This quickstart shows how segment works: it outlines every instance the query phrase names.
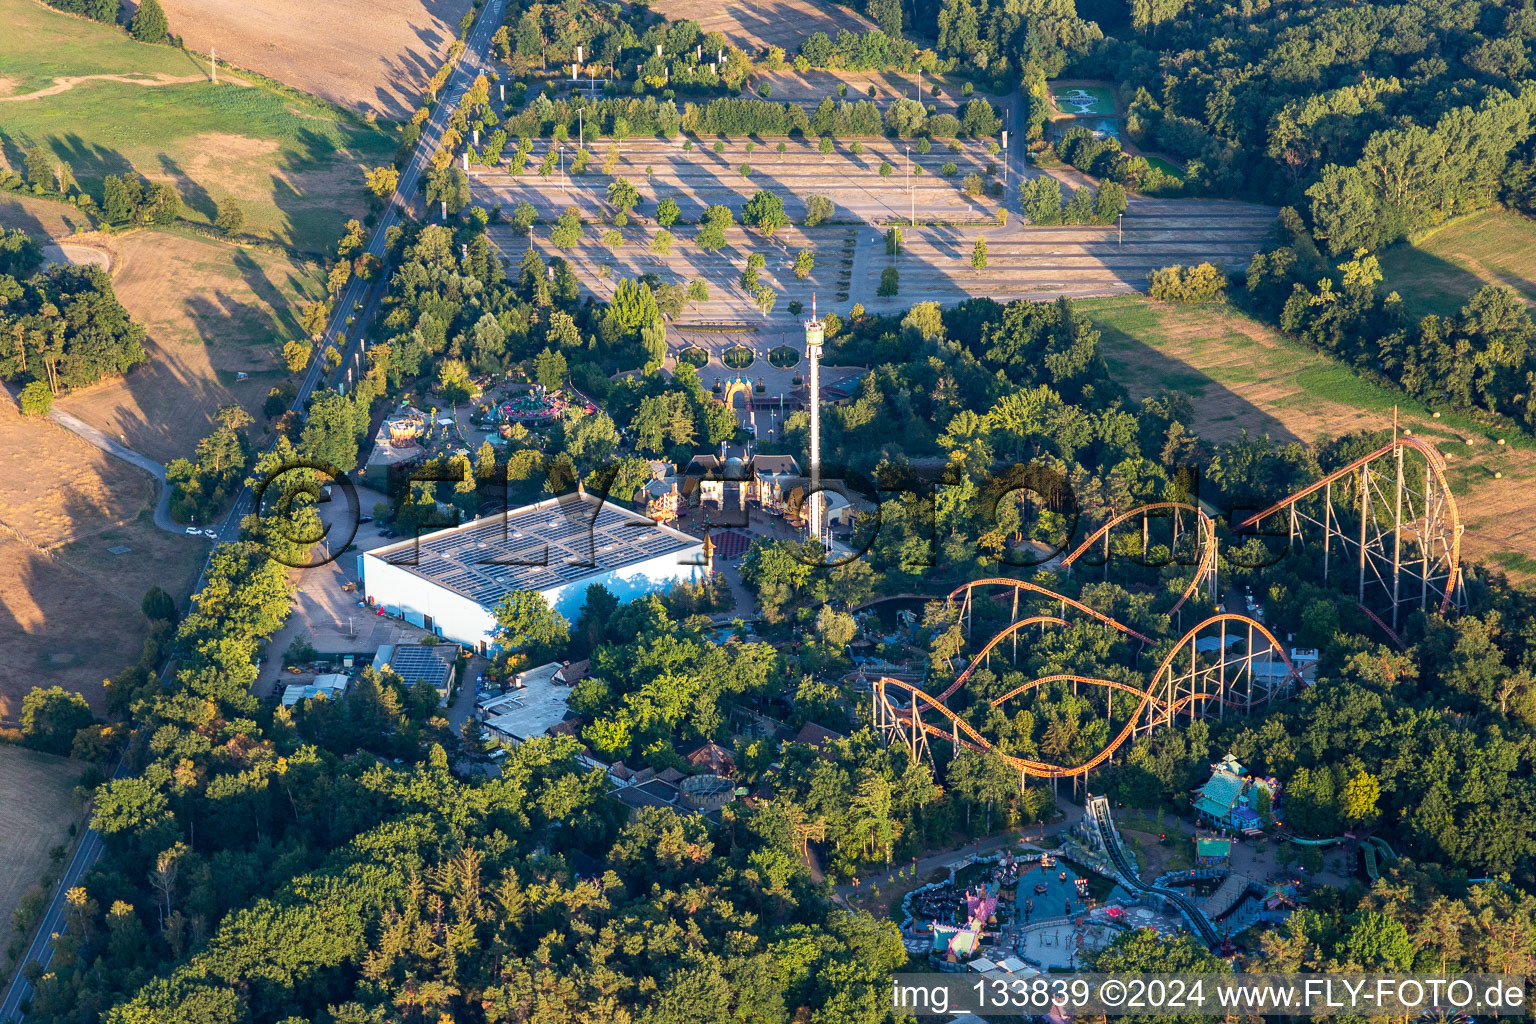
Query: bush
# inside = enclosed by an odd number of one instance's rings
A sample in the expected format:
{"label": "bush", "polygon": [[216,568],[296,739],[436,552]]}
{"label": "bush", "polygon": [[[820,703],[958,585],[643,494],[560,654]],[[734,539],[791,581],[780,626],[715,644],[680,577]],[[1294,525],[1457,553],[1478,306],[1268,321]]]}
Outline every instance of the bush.
{"label": "bush", "polygon": [[805,201],[806,211],[803,223],[804,227],[813,227],[831,218],[835,208],[831,200],[824,195],[814,194],[807,197]]}
{"label": "bush", "polygon": [[1149,274],[1149,293],[1151,297],[1160,301],[1179,303],[1194,303],[1215,301],[1224,297],[1227,281],[1225,274],[1211,263],[1206,262],[1195,266],[1187,267],[1176,265],[1155,270]]}
{"label": "bush", "polygon": [[137,12],[130,22],[130,31],[134,38],[141,42],[152,43],[164,42],[168,34],[168,20],[158,0],[142,0]]}
{"label": "bush", "polygon": [[939,173],[945,177],[953,177],[958,171],[957,165],[951,161],[946,161],[941,166]]}
{"label": "bush", "polygon": [[962,182],[962,189],[966,195],[973,197],[980,197],[984,190],[984,186],[981,176],[973,172],[965,176]]}
{"label": "bush", "polygon": [[45,382],[33,381],[23,387],[20,394],[20,408],[23,415],[46,416],[51,410],[54,396]]}

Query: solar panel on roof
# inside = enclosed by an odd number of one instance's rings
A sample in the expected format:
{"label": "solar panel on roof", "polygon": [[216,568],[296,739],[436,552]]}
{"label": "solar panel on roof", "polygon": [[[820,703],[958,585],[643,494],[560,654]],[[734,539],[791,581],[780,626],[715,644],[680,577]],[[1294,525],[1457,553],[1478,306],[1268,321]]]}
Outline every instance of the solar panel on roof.
{"label": "solar panel on roof", "polygon": [[456,591],[488,607],[515,589],[545,590],[685,548],[696,542],[656,528],[652,522],[606,502],[599,504],[590,499],[562,499],[558,505],[531,506],[405,542],[399,551],[379,555],[420,577]]}

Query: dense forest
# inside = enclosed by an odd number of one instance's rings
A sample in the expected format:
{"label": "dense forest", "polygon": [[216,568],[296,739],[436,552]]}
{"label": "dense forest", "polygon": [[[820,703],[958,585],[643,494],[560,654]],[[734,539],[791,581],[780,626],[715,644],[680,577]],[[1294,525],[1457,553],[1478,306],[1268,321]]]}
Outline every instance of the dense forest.
{"label": "dense forest", "polygon": [[42,245],[21,230],[0,231],[0,380],[44,383],[55,393],[89,384],[107,376],[120,375],[149,360],[143,345],[146,335],[143,326],[132,322],[126,310],[117,301],[107,272],[95,267],[59,265],[42,270]]}
{"label": "dense forest", "polygon": [[1222,195],[1239,193],[1305,210],[1317,241],[1336,256],[1360,247],[1375,249],[1502,197],[1521,202],[1529,175],[1534,91],[1527,43],[1536,36],[1536,14],[1523,2],[1448,5],[1321,2],[1287,5],[1236,5],[1220,0],[1136,0],[1121,37],[1094,42],[1071,67],[1071,73],[1122,82],[1129,104],[1128,135],[1138,144],[1188,162],[1190,183]]}

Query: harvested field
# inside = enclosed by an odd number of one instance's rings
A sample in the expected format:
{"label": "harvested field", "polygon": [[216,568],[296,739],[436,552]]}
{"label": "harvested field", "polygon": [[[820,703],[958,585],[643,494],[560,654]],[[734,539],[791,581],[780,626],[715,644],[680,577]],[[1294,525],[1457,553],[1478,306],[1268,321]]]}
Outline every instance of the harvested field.
{"label": "harvested field", "polygon": [[[176,596],[187,593],[205,556],[206,545],[185,536],[163,533],[151,523],[149,512],[158,496],[158,485],[146,474],[104,454],[51,421],[23,416],[6,400],[0,406],[0,511],[0,591],[6,598],[0,624],[12,652],[0,665],[0,718],[15,719],[21,696],[35,686],[59,685],[82,692],[93,705],[100,706],[103,680],[137,659],[147,625],[138,606],[146,589],[157,584]],[[113,555],[112,547],[128,547],[128,551]]]}
{"label": "harvested field", "polygon": [[729,42],[751,55],[759,54],[771,45],[778,45],[792,55],[804,39],[820,30],[832,39],[843,29],[862,34],[877,26],[846,8],[812,0],[758,0],[749,4],[738,0],[722,3],[705,0],[658,0],[651,8],[671,20],[694,20],[704,32],[720,31]]}
{"label": "harvested field", "polygon": [[[59,406],[115,438],[126,437],[129,446],[159,462],[190,456],[197,441],[212,429],[214,413],[223,405],[238,403],[256,416],[271,387],[288,376],[280,355],[283,342],[304,336],[294,317],[300,302],[323,292],[319,269],[266,251],[169,231],[140,231],[111,238],[116,294],[135,320],[146,324],[151,362],[123,378],[103,382],[61,399]],[[235,379],[238,372],[250,374],[245,382]]]}
{"label": "harvested field", "polygon": [[[314,251],[329,250],[348,216],[363,212],[363,169],[384,162],[395,150],[394,136],[324,103],[227,72],[217,86],[201,77],[207,69],[182,50],[137,44],[117,29],[64,15],[29,0],[0,0],[0,21],[13,29],[0,37],[0,60],[17,96],[52,86],[57,78],[80,79],[69,88],[31,101],[4,103],[3,125],[9,143],[0,150],[0,162],[14,161],[27,143],[41,144],[70,166],[81,187],[100,201],[105,177],[131,170],[177,188],[187,220],[212,223],[219,203],[231,197],[243,206],[248,233]],[[166,76],[186,81],[148,88],[142,83],[92,75]],[[38,41],[57,39],[60,53]]]}
{"label": "harvested field", "polygon": [[1112,370],[1137,399],[1166,390],[1189,395],[1196,409],[1194,430],[1210,440],[1232,439],[1246,429],[1250,434],[1313,442],[1357,431],[1390,429],[1396,403],[1400,425],[1436,443],[1445,455],[1466,530],[1462,547],[1467,558],[1500,566],[1517,580],[1536,580],[1536,449],[1515,436],[1504,447],[1485,429],[1449,412],[1436,421],[1429,409],[1357,377],[1346,367],[1288,340],[1223,303],[1204,306],[1168,306],[1140,296],[1091,299],[1080,304],[1102,331],[1100,348]]}
{"label": "harvested field", "polygon": [[58,238],[68,236],[78,231],[89,231],[92,226],[86,216],[68,204],[39,199],[12,193],[0,194],[0,228],[12,229],[20,228],[40,237]]}
{"label": "harvested field", "polygon": [[347,108],[396,120],[406,119],[419,103],[425,84],[441,65],[461,18],[472,7],[468,0],[331,0],[323,5],[289,0],[252,0],[234,5],[223,0],[163,0],[173,31],[183,36],[186,46],[203,55],[216,46],[220,58]]}
{"label": "harvested field", "polygon": [[1415,243],[1401,243],[1380,253],[1385,289],[1397,289],[1409,311],[1418,317],[1427,314],[1456,315],[1473,292],[1487,284],[1502,284],[1515,290],[1531,302],[1536,302],[1536,221],[1513,211],[1494,209],[1477,213],[1449,223]]}
{"label": "harvested field", "polygon": [[[15,746],[0,745],[0,788],[9,796],[0,807],[0,861],[8,869],[0,875],[0,939],[7,948],[18,937],[11,927],[12,916],[28,889],[40,882],[50,866],[49,852],[55,847],[68,844],[70,825],[83,817],[73,804],[73,790],[86,766],[80,763]],[[0,980],[7,976],[0,970]]]}

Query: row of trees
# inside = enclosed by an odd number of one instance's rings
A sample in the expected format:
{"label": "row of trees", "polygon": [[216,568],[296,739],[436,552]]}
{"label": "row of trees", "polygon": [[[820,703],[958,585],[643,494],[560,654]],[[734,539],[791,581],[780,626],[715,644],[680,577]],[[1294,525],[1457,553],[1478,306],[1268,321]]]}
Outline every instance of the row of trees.
{"label": "row of trees", "polygon": [[581,129],[587,139],[606,136],[620,143],[630,138],[675,137],[680,133],[733,137],[809,135],[836,138],[877,137],[881,135],[992,138],[1002,124],[993,105],[977,96],[950,112],[903,97],[892,101],[883,112],[871,99],[853,101],[825,97],[809,115],[803,105],[740,97],[717,98],[705,104],[685,103],[680,110],[672,99],[638,98],[607,98],[595,100],[552,100],[542,93],[518,113],[508,116],[495,135],[486,135],[487,146],[499,156],[509,136],[569,138]]}
{"label": "row of trees", "polygon": [[1126,211],[1128,201],[1125,189],[1117,182],[1110,180],[1104,181],[1097,190],[1084,186],[1076,189],[1068,202],[1063,205],[1061,185],[1057,180],[1047,174],[1025,181],[1020,187],[1020,200],[1024,214],[1033,223],[1039,225],[1070,224],[1107,225],[1115,223],[1118,217]]}

